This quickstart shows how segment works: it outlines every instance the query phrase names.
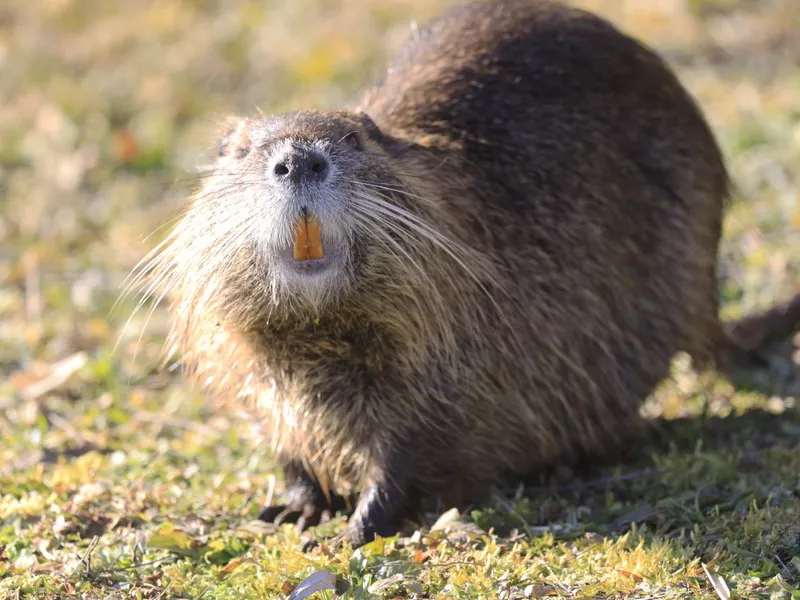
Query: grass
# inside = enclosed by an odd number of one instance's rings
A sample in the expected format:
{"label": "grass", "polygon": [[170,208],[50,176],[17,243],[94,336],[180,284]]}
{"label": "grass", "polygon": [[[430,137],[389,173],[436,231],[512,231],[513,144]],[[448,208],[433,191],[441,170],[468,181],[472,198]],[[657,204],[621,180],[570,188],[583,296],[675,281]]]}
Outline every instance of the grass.
{"label": "grass", "polygon": [[[158,367],[167,320],[162,309],[141,311],[125,326],[135,306],[128,300],[112,312],[122,281],[141,256],[159,240],[194,183],[193,168],[209,158],[218,125],[226,114],[340,105],[374,77],[408,33],[409,19],[424,21],[447,3],[427,0],[305,0],[289,3],[231,0],[137,2],[76,0],[7,0],[0,9],[0,421],[0,598],[271,598],[287,594],[314,571],[335,575],[338,593],[347,598],[681,598],[770,598],[800,598],[800,415],[794,401],[800,394],[800,378],[786,360],[750,377],[755,391],[735,391],[725,382],[702,382],[677,364],[675,376],[654,394],[648,408],[655,417],[673,421],[670,444],[642,450],[636,460],[607,470],[599,482],[562,477],[531,493],[504,495],[435,529],[379,541],[359,550],[300,552],[301,541],[290,526],[276,532],[253,520],[264,500],[283,491],[281,476],[243,415],[216,412],[175,373]],[[724,148],[740,192],[727,217],[723,249],[725,314],[733,317],[787,297],[800,282],[800,38],[797,0],[625,0],[581,1],[661,50],[702,104]]]}

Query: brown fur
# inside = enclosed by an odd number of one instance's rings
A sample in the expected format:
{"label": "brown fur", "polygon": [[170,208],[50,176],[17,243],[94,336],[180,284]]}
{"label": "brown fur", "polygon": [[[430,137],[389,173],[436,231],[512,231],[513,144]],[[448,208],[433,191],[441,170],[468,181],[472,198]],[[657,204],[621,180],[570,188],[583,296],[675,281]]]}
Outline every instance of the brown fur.
{"label": "brown fur", "polygon": [[[719,150],[696,105],[657,56],[598,17],[545,1],[506,0],[455,8],[407,45],[381,83],[370,89],[356,109],[334,113],[302,113],[241,121],[226,138],[217,166],[152,267],[157,289],[168,289],[176,319],[173,339],[192,375],[222,398],[252,406],[282,461],[302,465],[325,490],[348,495],[397,476],[392,456],[403,456],[402,494],[424,497],[442,493],[450,502],[476,498],[491,484],[563,461],[578,452],[599,454],[626,442],[639,426],[639,404],[667,374],[675,352],[686,351],[702,366],[727,363],[738,351],[719,323],[716,271],[717,251],[729,182]],[[378,196],[434,229],[436,241],[409,226],[389,240],[378,222],[348,235],[349,258],[345,270],[326,296],[309,302],[277,284],[257,240],[270,223],[270,193],[264,186],[262,147],[277,139],[328,140],[345,177],[329,185],[341,198]],[[797,299],[788,312],[768,325],[771,332],[786,333],[799,322]],[[361,151],[343,147],[349,135],[357,136]],[[353,179],[384,188],[358,186]]]}

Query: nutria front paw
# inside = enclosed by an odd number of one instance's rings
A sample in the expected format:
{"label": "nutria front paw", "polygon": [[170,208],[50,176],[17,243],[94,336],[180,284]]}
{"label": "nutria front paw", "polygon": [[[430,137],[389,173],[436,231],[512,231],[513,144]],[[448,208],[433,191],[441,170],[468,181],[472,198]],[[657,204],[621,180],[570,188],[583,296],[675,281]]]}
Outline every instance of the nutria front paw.
{"label": "nutria front paw", "polygon": [[293,464],[286,466],[285,472],[294,482],[286,494],[286,504],[265,507],[261,512],[258,519],[278,526],[284,523],[295,523],[300,533],[306,529],[327,521],[337,512],[346,508],[346,502],[341,496],[333,495],[326,497],[319,485],[306,471]]}
{"label": "nutria front paw", "polygon": [[292,502],[287,504],[276,505],[265,507],[259,515],[258,519],[278,526],[284,523],[295,523],[299,531],[302,532],[308,528],[330,520],[332,515],[330,507],[326,506],[321,506],[313,502],[308,502],[302,503]]}

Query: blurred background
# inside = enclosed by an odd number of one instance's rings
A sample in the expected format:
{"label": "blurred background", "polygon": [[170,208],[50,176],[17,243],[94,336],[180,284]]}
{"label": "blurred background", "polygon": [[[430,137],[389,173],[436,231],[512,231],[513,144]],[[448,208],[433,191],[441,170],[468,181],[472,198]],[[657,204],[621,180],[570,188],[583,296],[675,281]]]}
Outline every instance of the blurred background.
{"label": "blurred background", "polygon": [[[443,9],[449,0],[306,0],[290,1],[6,0],[0,8],[0,335],[0,368],[5,377],[21,370],[35,380],[37,368],[85,351],[90,361],[114,361],[110,376],[119,382],[141,378],[132,362],[132,343],[139,339],[138,369],[148,369],[164,331],[163,313],[157,310],[145,331],[142,325],[146,310],[134,317],[114,358],[109,353],[133,307],[125,302],[113,316],[109,312],[131,267],[163,236],[192,188],[195,168],[207,162],[225,115],[342,106],[381,72],[389,56],[409,34],[411,20],[423,22]],[[599,12],[664,53],[701,104],[726,152],[740,195],[727,220],[723,257],[728,270],[724,288],[727,314],[739,314],[791,293],[799,285],[800,165],[800,3],[791,0],[583,0],[577,3]],[[21,386],[19,381],[3,388],[5,396]]]}
{"label": "blurred background", "polygon": [[[183,497],[208,470],[228,487],[223,501],[205,495],[203,502],[237,504],[268,485],[262,456],[249,453],[249,430],[233,415],[216,413],[173,372],[158,368],[167,322],[164,310],[146,305],[134,314],[136,298],[126,299],[112,312],[126,274],[164,235],[195,183],[195,169],[212,158],[219,125],[227,115],[342,106],[381,72],[388,58],[410,34],[410,21],[426,22],[451,0],[6,0],[0,5],[0,489],[16,489],[14,498],[31,498],[20,486],[39,482],[66,495],[103,476],[141,484],[157,477],[144,468],[158,457],[165,473],[185,474]],[[768,305],[800,289],[800,2],[793,0],[579,0],[663,53],[701,104],[727,156],[739,192],[726,220],[723,249],[725,314],[732,317]],[[179,454],[192,456],[196,470],[187,476]],[[679,416],[690,409],[675,400],[669,410]]]}

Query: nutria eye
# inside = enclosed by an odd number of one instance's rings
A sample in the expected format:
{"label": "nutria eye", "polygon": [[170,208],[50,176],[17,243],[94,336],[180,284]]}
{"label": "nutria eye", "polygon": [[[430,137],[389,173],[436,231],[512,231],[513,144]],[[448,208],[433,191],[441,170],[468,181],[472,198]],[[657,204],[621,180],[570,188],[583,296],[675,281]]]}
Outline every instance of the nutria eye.
{"label": "nutria eye", "polygon": [[241,146],[236,149],[235,155],[237,159],[241,159],[248,155],[250,150],[250,148],[245,146]]}
{"label": "nutria eye", "polygon": [[364,149],[361,138],[359,133],[354,131],[346,136],[345,140],[351,148],[355,149],[360,151]]}

